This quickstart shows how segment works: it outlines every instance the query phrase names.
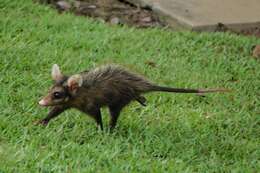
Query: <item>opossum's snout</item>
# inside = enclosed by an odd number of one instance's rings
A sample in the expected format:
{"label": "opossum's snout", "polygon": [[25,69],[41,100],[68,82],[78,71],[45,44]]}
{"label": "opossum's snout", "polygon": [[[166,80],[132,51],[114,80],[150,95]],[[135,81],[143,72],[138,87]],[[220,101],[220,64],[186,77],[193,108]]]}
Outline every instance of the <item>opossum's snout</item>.
{"label": "opossum's snout", "polygon": [[38,103],[40,106],[45,106],[43,107],[58,105],[56,104],[60,104],[59,100],[58,102],[52,98],[51,94],[48,94],[47,96],[41,99]]}
{"label": "opossum's snout", "polygon": [[50,106],[66,104],[69,100],[69,95],[65,87],[59,86],[56,86],[52,87],[46,96],[39,101],[39,105],[44,106]]}
{"label": "opossum's snout", "polygon": [[44,106],[48,106],[48,103],[43,99],[39,101],[39,105]]}

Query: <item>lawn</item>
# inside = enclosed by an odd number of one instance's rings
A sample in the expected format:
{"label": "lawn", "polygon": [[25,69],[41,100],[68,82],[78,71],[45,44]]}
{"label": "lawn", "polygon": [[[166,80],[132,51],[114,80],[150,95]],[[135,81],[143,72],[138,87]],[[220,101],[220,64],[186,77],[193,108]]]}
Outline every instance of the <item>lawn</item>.
{"label": "lawn", "polygon": [[[211,33],[175,32],[165,29],[140,29],[112,26],[89,19],[68,14],[59,14],[54,10],[48,7],[34,3],[29,0],[14,1],[10,0],[0,0],[0,111],[0,172],[6,173],[13,172],[25,173],[32,172],[135,172],[246,172],[257,173],[260,169],[260,61],[251,57],[251,47],[255,44],[260,44],[260,39],[235,35],[228,33]],[[94,121],[87,116],[75,110],[65,112],[46,127],[34,125],[33,122],[46,116],[48,110],[38,106],[39,99],[45,94],[52,83],[50,73],[51,66],[55,63],[59,64],[64,73],[70,74],[108,63],[117,63],[146,76],[158,84],[177,87],[200,88],[207,88],[223,87],[231,89],[231,93],[209,94],[205,97],[187,94],[152,93],[147,95],[148,105],[144,108],[137,103],[130,104],[122,113],[116,129],[113,134],[96,130]],[[106,108],[102,110],[105,128],[108,128],[108,113]],[[156,65],[151,67],[151,62]]]}

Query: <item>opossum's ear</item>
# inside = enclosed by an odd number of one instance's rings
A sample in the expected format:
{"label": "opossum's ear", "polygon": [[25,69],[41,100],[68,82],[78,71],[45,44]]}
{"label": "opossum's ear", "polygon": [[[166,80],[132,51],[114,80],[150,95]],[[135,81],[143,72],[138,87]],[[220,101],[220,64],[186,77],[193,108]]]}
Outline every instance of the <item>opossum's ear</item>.
{"label": "opossum's ear", "polygon": [[83,79],[81,75],[77,74],[76,75],[72,75],[71,78],[70,76],[67,82],[69,90],[72,92],[75,92],[78,88],[82,86],[83,82]]}
{"label": "opossum's ear", "polygon": [[62,79],[63,77],[63,76],[60,70],[58,65],[56,64],[55,63],[52,67],[52,70],[51,75],[54,81],[58,81]]}

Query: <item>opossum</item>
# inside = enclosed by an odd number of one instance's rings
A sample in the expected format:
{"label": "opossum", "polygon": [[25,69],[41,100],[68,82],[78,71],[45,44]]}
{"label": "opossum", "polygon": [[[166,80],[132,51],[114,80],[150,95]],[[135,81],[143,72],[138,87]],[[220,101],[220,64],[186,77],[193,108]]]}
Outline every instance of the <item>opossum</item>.
{"label": "opossum", "polygon": [[103,131],[103,126],[100,108],[106,106],[109,108],[111,118],[110,121],[110,128],[112,131],[115,127],[119,116],[122,109],[132,101],[136,101],[145,107],[146,103],[146,100],[143,94],[156,91],[182,93],[199,93],[222,92],[229,91],[225,89],[191,89],[175,88],[160,86],[150,81],[144,77],[138,74],[136,74],[118,65],[104,65],[97,68],[69,76],[62,74],[58,65],[54,63],[51,74],[55,84],[53,85],[46,96],[39,101],[40,106],[49,106],[51,109],[48,116],[38,122],[40,124],[47,125],[52,118],[56,117],[64,111],[71,108],[75,108],[91,116],[96,122],[98,127]]}

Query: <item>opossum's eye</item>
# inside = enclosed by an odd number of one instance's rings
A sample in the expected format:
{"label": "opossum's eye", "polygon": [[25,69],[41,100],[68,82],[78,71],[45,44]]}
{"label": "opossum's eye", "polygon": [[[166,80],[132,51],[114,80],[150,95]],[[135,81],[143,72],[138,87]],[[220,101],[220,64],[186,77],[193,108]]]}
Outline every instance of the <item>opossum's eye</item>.
{"label": "opossum's eye", "polygon": [[60,99],[64,97],[64,93],[59,92],[55,92],[54,91],[53,96],[55,99]]}

